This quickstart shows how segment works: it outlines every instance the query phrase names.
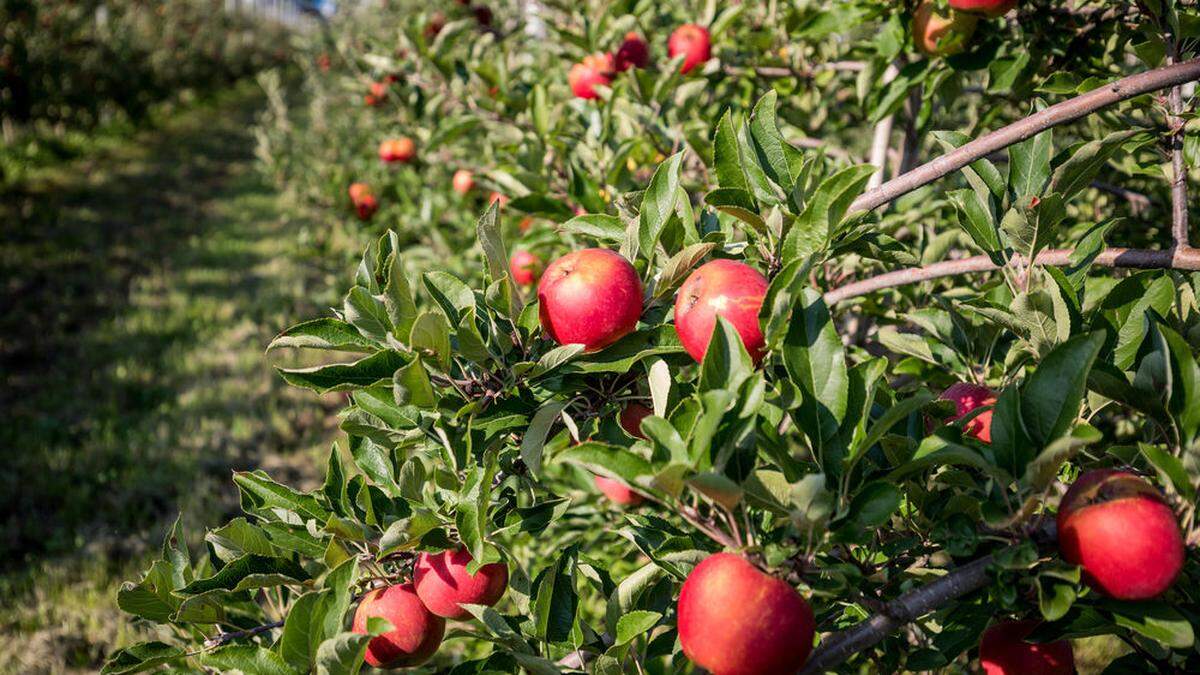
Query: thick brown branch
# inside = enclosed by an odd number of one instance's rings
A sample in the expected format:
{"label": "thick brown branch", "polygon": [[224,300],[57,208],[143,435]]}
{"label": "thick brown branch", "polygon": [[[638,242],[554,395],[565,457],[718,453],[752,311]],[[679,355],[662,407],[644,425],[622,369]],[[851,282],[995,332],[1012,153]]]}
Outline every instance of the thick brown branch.
{"label": "thick brown branch", "polygon": [[943,577],[888,602],[879,613],[853,627],[825,638],[807,661],[800,675],[816,675],[831,670],[853,655],[870,648],[901,627],[954,600],[984,587],[988,581],[987,570],[994,559],[994,555],[988,555],[950,571]]}
{"label": "thick brown branch", "polygon": [[974,161],[1027,139],[1046,129],[1079,119],[1100,109],[1137,96],[1200,79],[1200,58],[1133,75],[1049,107],[1024,119],[985,135],[861,195],[850,207],[850,211],[869,211],[958,170]]}
{"label": "thick brown branch", "polygon": [[[945,277],[996,270],[998,266],[987,256],[980,255],[962,259],[941,262],[921,267],[909,268],[886,273],[836,288],[825,294],[825,303],[831,306],[840,302],[880,290]],[[1113,248],[1103,250],[1091,264],[1112,268],[1200,270],[1200,249],[1188,247],[1168,250],[1156,250]],[[1060,267],[1070,265],[1069,259],[1073,251],[1068,249],[1057,249],[1040,252],[1036,259],[1036,264]]]}

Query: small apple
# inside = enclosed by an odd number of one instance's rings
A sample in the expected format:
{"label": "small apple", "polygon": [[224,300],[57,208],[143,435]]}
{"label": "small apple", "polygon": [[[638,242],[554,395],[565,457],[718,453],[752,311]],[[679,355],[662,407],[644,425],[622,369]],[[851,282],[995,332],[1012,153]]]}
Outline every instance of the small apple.
{"label": "small apple", "polygon": [[620,481],[597,475],[593,477],[596,486],[609,500],[618,505],[623,506],[635,506],[639,505],[644,501],[644,497],[631,489],[627,485]]}
{"label": "small apple", "polygon": [[1004,621],[992,625],[983,633],[979,647],[979,656],[985,675],[1073,675],[1075,668],[1071,643],[1065,640],[1050,643],[1036,644],[1025,642],[1025,638],[1037,627],[1038,621]]}
{"label": "small apple", "polygon": [[634,330],[643,309],[642,287],[636,271],[630,262],[616,252],[607,249],[589,248],[569,253],[552,262],[545,271],[538,286],[539,314],[542,328],[549,337],[560,344],[583,344],[587,351],[596,351],[608,346]]}
{"label": "small apple", "polygon": [[616,71],[623,72],[631,68],[645,68],[649,61],[649,45],[637,32],[628,32],[614,55],[614,64]]}
{"label": "small apple", "polygon": [[332,64],[332,60],[329,54],[324,52],[319,54],[316,60],[316,64],[321,72],[328,72],[331,68]]}
{"label": "small apple", "polygon": [[353,183],[348,189],[348,193],[357,215],[360,220],[366,221],[370,219],[378,208],[378,203],[370,188],[366,183]]}
{"label": "small apple", "polygon": [[962,52],[966,48],[967,42],[974,32],[978,22],[978,16],[971,13],[951,11],[949,17],[940,13],[936,4],[931,0],[925,0],[916,9],[912,23],[912,33],[914,42],[918,50],[931,57],[948,56]]}
{"label": "small apple", "polygon": [[579,98],[586,99],[595,99],[599,97],[596,86],[610,86],[614,72],[614,63],[613,56],[608,53],[600,53],[584,57],[583,61],[573,65],[568,74],[568,83],[574,95]]}
{"label": "small apple", "polygon": [[367,635],[367,618],[380,617],[391,623],[394,629],[374,637],[368,643],[365,660],[368,665],[378,668],[396,668],[417,666],[428,660],[437,650],[444,636],[445,620],[429,611],[416,592],[411,582],[372,590],[362,598],[355,612],[352,624],[352,632]]}
{"label": "small apple", "polygon": [[[995,393],[989,388],[979,385],[963,382],[959,382],[952,385],[942,392],[940,399],[953,402],[956,407],[956,414],[943,422],[947,424],[951,423],[981,407],[994,405],[997,399]],[[964,433],[985,443],[991,443],[991,428],[993,411],[989,409],[975,416],[964,425]]]}
{"label": "small apple", "polygon": [[415,156],[416,152],[414,143],[412,139],[408,137],[402,137],[398,139],[389,139],[382,142],[379,147],[379,156],[382,161],[389,164],[394,163],[409,163]]}
{"label": "small apple", "polygon": [[1182,569],[1185,549],[1176,516],[1155,487],[1132,473],[1114,469],[1097,469],[1081,475],[1063,497],[1057,514],[1058,542],[1061,555],[1069,563],[1081,566],[1085,578],[1090,585],[1106,595],[1121,600],[1141,600],[1157,597],[1172,585]]}
{"label": "small apple", "polygon": [[473,559],[469,552],[462,548],[433,554],[420,553],[414,567],[414,580],[415,590],[422,603],[436,616],[453,619],[464,619],[472,616],[461,604],[494,605],[504,594],[509,576],[507,566],[502,563],[485,564],[473,575],[468,573],[467,566]]}
{"label": "small apple", "polygon": [[423,33],[426,40],[432,40],[443,30],[447,22],[446,16],[442,12],[438,11],[433,13],[425,27]]}
{"label": "small apple", "polygon": [[452,178],[452,187],[454,191],[464,196],[471,192],[474,186],[474,177],[471,171],[464,169],[460,169],[455,172]]}
{"label": "small apple", "polygon": [[492,191],[488,197],[488,204],[498,203],[499,208],[503,208],[509,201],[509,197],[497,191]]}
{"label": "small apple", "polygon": [[640,428],[642,420],[653,414],[653,410],[646,405],[636,402],[632,402],[623,407],[619,414],[618,419],[620,425],[628,434],[637,438],[646,439]]}
{"label": "small apple", "polygon": [[1007,13],[1017,5],[1018,0],[949,0],[949,5],[952,9],[969,12],[976,12],[992,18],[1000,17]]}
{"label": "small apple", "polygon": [[718,553],[708,557],[695,567],[684,582],[678,601],[678,633],[683,652],[692,662],[718,675],[772,675],[799,672],[812,649],[815,625],[814,616],[808,602],[787,582],[764,573],[740,556],[730,553]]}
{"label": "small apple", "polygon": [[542,261],[536,255],[524,250],[518,250],[510,257],[510,273],[514,281],[521,286],[529,286],[536,283],[542,272]]}
{"label": "small apple", "polygon": [[758,315],[768,287],[768,281],[761,273],[746,264],[726,259],[716,259],[693,271],[677,292],[675,307],[675,329],[685,349],[697,362],[702,361],[708,347],[718,315],[724,318],[734,326],[751,358],[758,364],[764,355],[765,341],[759,324]]}
{"label": "small apple", "polygon": [[707,29],[696,24],[686,24],[677,28],[670,36],[668,40],[668,53],[671,58],[684,54],[684,59],[680,68],[681,74],[686,74],[694,68],[708,61],[711,55],[711,46],[710,35]]}

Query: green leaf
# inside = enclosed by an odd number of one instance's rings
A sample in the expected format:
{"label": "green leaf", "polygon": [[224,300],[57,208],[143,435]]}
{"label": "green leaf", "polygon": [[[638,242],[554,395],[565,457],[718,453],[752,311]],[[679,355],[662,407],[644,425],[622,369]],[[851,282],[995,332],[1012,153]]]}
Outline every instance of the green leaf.
{"label": "green leaf", "polygon": [[348,632],[342,632],[323,641],[316,650],[316,667],[315,672],[319,675],[357,675],[363,665],[366,650],[372,636]]}
{"label": "green leaf", "polygon": [[1110,133],[1105,138],[1087,142],[1073,152],[1072,156],[1054,170],[1048,191],[1061,194],[1064,199],[1069,199],[1089,185],[1103,166],[1108,162],[1125,141],[1137,134],[1138,130],[1124,130]]}
{"label": "green leaf", "polygon": [[499,223],[499,202],[492,202],[478,220],[476,229],[477,237],[484,252],[490,279],[494,281],[504,281],[509,291],[510,318],[517,319],[524,305],[519,291],[509,276],[509,260],[506,247],[501,234]]}
{"label": "green leaf", "polygon": [[635,610],[621,616],[617,624],[617,632],[614,644],[618,646],[626,644],[653,629],[662,617],[662,613],[642,610]]}
{"label": "green leaf", "polygon": [[306,571],[291,559],[248,554],[231,562],[209,577],[197,580],[176,591],[182,595],[196,595],[214,590],[238,591],[292,584],[299,584],[310,579]]}
{"label": "green leaf", "polygon": [[621,243],[625,238],[625,227],[619,217],[603,214],[587,214],[577,216],[560,225],[560,230],[568,233],[592,238],[602,242]]}
{"label": "green leaf", "polygon": [[786,192],[790,192],[795,180],[795,176],[784,147],[786,143],[779,131],[776,120],[777,93],[772,89],[762,96],[755,105],[752,112],[749,125],[750,134],[758,164],[770,179]]}
{"label": "green leaf", "polygon": [[726,213],[748,224],[756,231],[763,234],[767,233],[767,226],[765,221],[758,211],[758,207],[751,193],[747,190],[731,188],[719,188],[708,192],[705,196],[705,202],[720,212]]}
{"label": "green leaf", "polygon": [[444,368],[448,368],[452,357],[449,330],[445,317],[435,312],[423,312],[417,318],[412,327],[410,345],[414,350],[430,355]]}
{"label": "green leaf", "polygon": [[[742,168],[736,132],[732,122],[731,113],[727,110],[718,123],[714,134],[713,151],[714,155],[713,160],[717,176],[717,181],[720,188],[744,192],[753,200],[749,193],[749,186],[744,172]],[[756,211],[753,201],[750,201],[751,211]]]}
{"label": "green leaf", "polygon": [[730,511],[734,509],[741,500],[743,493],[742,488],[736,483],[722,474],[708,472],[695,475],[687,480],[687,485],[697,492]]}
{"label": "green leaf", "polygon": [[700,367],[699,389],[702,391],[712,389],[736,390],[754,371],[753,361],[746,350],[736,329],[727,319],[718,315],[714,327],[708,346]]}
{"label": "green leaf", "polygon": [[861,193],[877,169],[871,165],[858,165],[843,169],[823,180],[809,199],[803,211],[787,232],[783,248],[783,260],[789,262],[822,251],[828,246],[832,238],[838,233],[852,203]]}
{"label": "green leaf", "polygon": [[272,556],[277,553],[266,532],[262,529],[250,523],[244,518],[239,517],[219,528],[208,532],[205,537],[205,541],[212,546],[218,558],[225,562],[229,562],[244,554],[249,553],[266,556]]}
{"label": "green leaf", "polygon": [[973,190],[963,189],[948,193],[948,197],[958,210],[960,215],[959,223],[970,236],[977,246],[986,252],[990,253],[998,251],[1001,247],[998,231],[990,204],[982,200],[978,192]]}
{"label": "green leaf", "polygon": [[298,670],[305,671],[310,669],[315,660],[317,648],[325,638],[326,614],[330,609],[333,597],[331,591],[318,591],[302,594],[290,608],[286,617],[281,638],[277,648],[279,654],[291,665]]}
{"label": "green leaf", "polygon": [[233,479],[241,492],[243,509],[248,512],[281,509],[295,513],[304,518],[311,518],[323,523],[331,515],[312,495],[306,494],[272,481],[265,472],[260,470],[251,472],[235,472]]}
{"label": "green leaf", "polygon": [[1041,196],[1051,174],[1051,161],[1053,154],[1053,134],[1051,128],[1009,148],[1010,165],[1009,184],[1014,198],[1020,199],[1024,197]]}
{"label": "green leaf", "polygon": [[637,478],[651,473],[651,467],[646,460],[624,448],[593,441],[587,441],[567,449],[557,456],[562,461],[581,466],[593,472],[605,476],[619,479],[632,486],[638,485]]}
{"label": "green leaf", "polygon": [[578,605],[578,598],[574,586],[574,579],[576,560],[576,552],[573,547],[567,549],[553,564],[539,575],[531,609],[537,636],[548,642],[555,643],[567,642],[574,627]]}
{"label": "green leaf", "polygon": [[541,473],[543,447],[549,431],[561,412],[566,407],[564,402],[551,400],[543,404],[534,415],[522,438],[520,451],[521,459],[535,478],[539,478]]}
{"label": "green leaf", "polygon": [[146,671],[172,662],[182,658],[186,653],[179,648],[159,641],[138,643],[114,652],[101,669],[101,675],[126,675]]}
{"label": "green leaf", "polygon": [[787,372],[804,394],[801,411],[806,423],[803,428],[819,449],[833,439],[845,415],[849,396],[849,380],[843,346],[820,293],[810,288],[804,288],[793,312],[782,350],[782,355]]}
{"label": "green leaf", "polygon": [[346,296],[343,303],[343,313],[347,321],[366,337],[376,342],[382,342],[388,333],[392,331],[390,319],[383,301],[361,286],[354,286]]}
{"label": "green leaf", "polygon": [[282,348],[305,348],[357,352],[374,352],[379,348],[347,322],[331,318],[322,318],[301,323],[289,328],[275,337],[267,347],[267,351]]}
{"label": "green leaf", "polygon": [[1195,498],[1195,487],[1190,483],[1189,475],[1182,461],[1162,447],[1146,443],[1139,443],[1138,447],[1141,453],[1151,465],[1155,467],[1159,474],[1168,480],[1174,491],[1187,501],[1192,502]]}
{"label": "green leaf", "polygon": [[221,672],[239,671],[245,675],[299,675],[299,671],[295,670],[277,654],[265,648],[254,645],[231,645],[207,652],[202,652],[199,656],[200,663],[206,667]]}
{"label": "green leaf", "polygon": [[863,530],[871,529],[882,526],[890,520],[891,516],[901,505],[903,497],[898,488],[888,482],[879,481],[867,484],[855,496],[850,504],[848,518],[858,529]]}
{"label": "green leaf", "polygon": [[1096,332],[1072,338],[1057,347],[1044,357],[1021,391],[1021,417],[1032,440],[1041,448],[1066,433],[1079,414],[1086,388],[1088,374],[1104,342],[1104,334]]}
{"label": "green leaf", "polygon": [[352,363],[332,364],[296,369],[276,368],[283,379],[291,385],[312,390],[321,394],[336,391],[344,391],[368,387],[383,382],[390,382],[396,370],[408,364],[411,358],[391,350],[383,350]]}
{"label": "green leaf", "polygon": [[1190,649],[1194,643],[1193,627],[1186,617],[1170,606],[1160,601],[1118,602],[1109,600],[1102,603],[1101,607],[1112,613],[1114,622],[1118,625],[1132,630],[1148,638],[1173,649]]}
{"label": "green leaf", "polygon": [[657,243],[673,212],[679,188],[680,171],[683,153],[679,152],[668,158],[658,166],[642,199],[639,216],[638,240],[641,252],[648,259],[653,259]]}

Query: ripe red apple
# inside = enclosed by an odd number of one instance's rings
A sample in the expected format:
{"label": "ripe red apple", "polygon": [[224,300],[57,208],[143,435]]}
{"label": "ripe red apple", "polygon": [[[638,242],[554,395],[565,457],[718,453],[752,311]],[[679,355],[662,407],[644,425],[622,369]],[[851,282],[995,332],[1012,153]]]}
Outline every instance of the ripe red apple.
{"label": "ripe red apple", "polygon": [[649,45],[637,32],[628,32],[615,54],[614,61],[615,70],[622,73],[632,67],[645,68],[649,61]]}
{"label": "ripe red apple", "polygon": [[758,320],[758,314],[768,287],[768,281],[761,273],[746,264],[726,259],[718,259],[710,262],[693,271],[677,292],[675,307],[675,328],[683,346],[696,361],[702,361],[709,344],[718,315],[729,321],[737,331],[746,349],[757,365],[764,355],[765,342]]}
{"label": "ripe red apple", "polygon": [[[968,414],[980,407],[994,405],[996,401],[996,394],[990,389],[980,385],[962,382],[958,382],[944,390],[939,398],[945,400],[953,402],[956,407],[956,414],[943,422],[951,423]],[[974,417],[964,425],[964,433],[986,443],[992,442],[990,432],[993,414],[993,410],[987,410]]]}
{"label": "ripe red apple", "polygon": [[412,139],[408,137],[399,137],[401,138],[384,140],[379,147],[379,156],[382,161],[386,163],[408,163],[416,156],[415,145]]}
{"label": "ripe red apple", "polygon": [[640,504],[644,501],[644,497],[631,489],[625,484],[620,481],[597,475],[593,479],[596,486],[609,500],[618,505],[625,506],[636,506]]}
{"label": "ripe red apple", "polygon": [[464,549],[433,554],[420,553],[414,567],[414,583],[416,592],[424,606],[437,616],[454,619],[465,619],[472,615],[460,604],[494,605],[504,594],[508,579],[508,570],[504,563],[493,563],[484,565],[473,575],[468,573],[467,566],[473,559],[470,553]]}
{"label": "ripe red apple", "polygon": [[416,666],[428,660],[437,650],[444,636],[445,620],[429,611],[414,589],[412,582],[372,590],[362,598],[355,612],[352,624],[352,631],[359,634],[367,634],[367,618],[380,617],[391,623],[394,629],[373,638],[369,641],[365,657],[365,663],[377,668],[395,668]]}
{"label": "ripe red apple", "polygon": [[455,172],[452,179],[452,184],[453,190],[461,195],[466,195],[474,188],[474,180],[472,171],[461,169]]}
{"label": "ripe red apple", "polygon": [[1174,513],[1157,489],[1135,474],[1115,469],[1098,469],[1081,475],[1063,497],[1057,515],[1059,552],[1066,561],[1081,566],[1089,584],[1108,596],[1122,600],[1138,600],[1156,597],[1171,586],[1182,569],[1184,557],[1184,542]]}
{"label": "ripe red apple", "polygon": [[316,64],[321,72],[328,72],[331,68],[332,64],[332,60],[328,53],[324,53],[319,54],[316,60]]}
{"label": "ripe red apple", "polygon": [[541,275],[542,269],[542,261],[536,255],[524,250],[514,252],[510,259],[510,273],[517,284],[521,286],[529,286],[535,283]]}
{"label": "ripe red apple", "polygon": [[710,34],[706,28],[695,24],[686,24],[677,28],[670,36],[668,40],[668,53],[671,58],[684,54],[684,59],[680,68],[681,74],[686,74],[698,65],[705,63],[710,58],[711,52]]}
{"label": "ripe red apple", "polygon": [[600,53],[587,56],[579,63],[573,65],[568,74],[568,84],[576,97],[584,99],[595,99],[600,96],[594,87],[599,86],[610,86],[614,72],[614,64],[613,55],[606,53]]}
{"label": "ripe red apple", "polygon": [[1007,13],[1017,5],[1017,0],[949,0],[949,6],[954,9],[962,11],[975,12],[994,18],[1002,16]]}
{"label": "ripe red apple", "polygon": [[1034,644],[1023,641],[1038,625],[1038,621],[1006,621],[992,625],[983,633],[979,647],[980,661],[986,675],[1073,675],[1075,671],[1072,644],[1066,640],[1050,643]]}
{"label": "ripe red apple", "polygon": [[643,419],[653,414],[653,410],[647,406],[637,402],[631,402],[624,407],[620,412],[618,418],[619,424],[628,434],[637,438],[646,439],[645,435],[641,431],[640,426]]}
{"label": "ripe red apple", "polygon": [[354,183],[348,188],[348,193],[352,203],[360,220],[368,221],[378,208],[378,203],[370,188],[366,183]]}
{"label": "ripe red apple", "polygon": [[940,13],[935,2],[927,0],[916,9],[912,23],[912,34],[915,45],[920,52],[933,57],[953,55],[964,50],[978,23],[978,16],[971,13],[953,11],[947,16]]}
{"label": "ripe red apple", "polygon": [[608,249],[590,248],[569,253],[552,262],[542,276],[538,289],[540,323],[546,334],[560,344],[584,344],[586,351],[595,351],[608,346],[634,330],[643,308],[641,283],[633,266],[619,254]]}
{"label": "ripe red apple", "polygon": [[782,580],[764,573],[740,556],[729,553],[718,553],[708,557],[693,569],[684,582],[678,601],[678,633],[684,654],[694,663],[718,675],[772,675],[797,672],[804,664],[812,648],[815,624],[811,608],[792,586]]}

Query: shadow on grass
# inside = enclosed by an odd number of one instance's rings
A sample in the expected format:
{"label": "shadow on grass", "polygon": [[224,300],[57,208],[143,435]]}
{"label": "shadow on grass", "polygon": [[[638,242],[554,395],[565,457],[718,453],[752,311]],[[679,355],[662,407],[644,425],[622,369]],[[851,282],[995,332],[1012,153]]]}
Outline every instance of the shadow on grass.
{"label": "shadow on grass", "polygon": [[[237,507],[229,471],[268,463],[285,478],[302,481],[314,469],[310,454],[287,459],[289,449],[316,451],[331,438],[333,402],[288,389],[272,372],[262,349],[276,331],[335,302],[333,285],[339,280],[300,252],[294,231],[298,224],[281,215],[276,196],[253,171],[252,118],[262,103],[256,89],[244,88],[96,156],[32,176],[25,184],[0,196],[0,390],[0,445],[6,461],[0,484],[0,599],[33,591],[40,570],[65,559],[100,561],[114,571],[156,545],[166,522],[182,509],[198,527],[218,525],[220,515]],[[81,648],[76,665],[96,664],[94,649]],[[0,632],[11,632],[13,619],[0,614]]]}

